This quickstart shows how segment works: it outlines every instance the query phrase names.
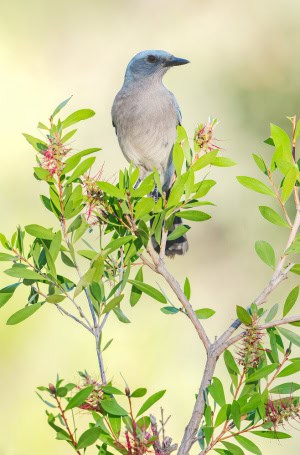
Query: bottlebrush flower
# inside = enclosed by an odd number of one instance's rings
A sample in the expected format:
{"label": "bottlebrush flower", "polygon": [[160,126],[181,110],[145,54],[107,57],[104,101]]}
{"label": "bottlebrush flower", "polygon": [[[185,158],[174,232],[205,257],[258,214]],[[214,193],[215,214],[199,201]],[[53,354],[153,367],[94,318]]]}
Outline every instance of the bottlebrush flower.
{"label": "bottlebrush flower", "polygon": [[52,176],[56,174],[59,175],[64,167],[64,163],[63,160],[67,154],[71,149],[62,144],[59,138],[58,133],[53,137],[49,135],[49,144],[47,149],[43,153],[43,158],[41,162],[41,167],[49,171]]}
{"label": "bottlebrush flower", "polygon": [[196,129],[194,135],[194,145],[196,153],[202,152],[206,153],[215,149],[218,148],[214,143],[215,139],[213,136],[213,130],[217,123],[217,119],[213,119],[209,118],[207,124],[201,123]]}
{"label": "bottlebrush flower", "polygon": [[258,328],[258,318],[255,313],[252,317],[252,325],[245,325],[244,335],[239,348],[237,362],[238,360],[239,365],[243,366],[245,371],[247,371],[251,368],[255,368],[258,366],[262,349],[260,345],[263,334]]}

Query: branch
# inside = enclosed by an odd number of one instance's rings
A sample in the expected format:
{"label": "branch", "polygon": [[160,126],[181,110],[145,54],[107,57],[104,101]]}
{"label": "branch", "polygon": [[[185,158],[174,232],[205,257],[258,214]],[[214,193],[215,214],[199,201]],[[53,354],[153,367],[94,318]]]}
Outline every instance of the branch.
{"label": "branch", "polygon": [[[300,208],[297,208],[297,210],[293,226],[292,228],[282,256],[267,286],[263,290],[259,296],[254,300],[254,303],[259,306],[260,305],[267,301],[267,299],[273,291],[283,280],[287,278],[288,273],[294,264],[291,264],[285,268],[284,267],[287,257],[286,251],[291,245],[295,239],[300,225]],[[221,350],[220,353],[223,352],[222,346],[230,337],[234,333],[236,329],[240,327],[241,323],[237,318],[226,331],[222,335],[215,343],[215,346]]]}
{"label": "branch", "polygon": [[[256,328],[259,330],[262,330],[283,325],[289,324],[291,323],[300,321],[300,314],[298,315],[292,316],[278,320],[272,321],[271,322],[260,325]],[[224,350],[225,350],[229,347],[237,342],[242,339],[245,333],[246,332],[242,332],[237,335],[231,338],[225,342],[223,346]]]}
{"label": "branch", "polygon": [[81,325],[87,330],[91,333],[93,333],[93,330],[86,324],[82,321],[80,320],[75,316],[64,309],[63,307],[56,303],[57,304],[54,304],[59,311],[67,316],[71,318],[75,321]]}

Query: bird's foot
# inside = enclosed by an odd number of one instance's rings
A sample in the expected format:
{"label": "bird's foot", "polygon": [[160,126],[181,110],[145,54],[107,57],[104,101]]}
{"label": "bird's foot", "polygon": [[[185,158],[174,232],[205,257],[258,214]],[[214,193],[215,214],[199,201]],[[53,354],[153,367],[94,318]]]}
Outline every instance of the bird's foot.
{"label": "bird's foot", "polygon": [[153,198],[155,202],[156,203],[157,203],[159,196],[158,188],[156,184],[155,185],[153,190],[150,194],[152,198],[153,196]]}

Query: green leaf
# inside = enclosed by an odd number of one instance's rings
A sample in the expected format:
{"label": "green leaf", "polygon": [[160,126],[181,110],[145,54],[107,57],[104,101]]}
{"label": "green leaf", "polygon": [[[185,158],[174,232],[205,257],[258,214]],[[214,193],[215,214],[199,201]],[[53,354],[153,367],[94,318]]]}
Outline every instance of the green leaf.
{"label": "green leaf", "polygon": [[23,134],[23,135],[29,144],[32,145],[35,150],[41,153],[43,153],[43,150],[47,149],[47,144],[42,140],[38,138],[36,138],[28,134],[24,133]]}
{"label": "green leaf", "polygon": [[229,158],[225,157],[216,157],[213,162],[213,166],[224,167],[226,167],[235,166],[237,163]]}
{"label": "green leaf", "polygon": [[258,446],[251,441],[245,437],[240,435],[235,435],[237,436],[234,436],[237,442],[243,447],[250,452],[256,455],[262,455],[262,453]]}
{"label": "green leaf", "polygon": [[216,185],[216,181],[206,179],[197,184],[196,183],[196,188],[193,190],[196,192],[194,196],[195,199],[198,199],[203,197],[209,192],[212,187]]}
{"label": "green leaf", "polygon": [[47,302],[57,304],[55,303],[60,303],[62,301],[66,298],[66,295],[54,294],[50,295],[48,295],[46,299]]}
{"label": "green leaf", "polygon": [[246,382],[248,383],[250,382],[254,382],[263,378],[265,378],[275,370],[278,368],[279,364],[278,363],[274,363],[261,368],[260,368],[257,370],[247,378]]}
{"label": "green leaf", "polygon": [[240,430],[241,416],[241,412],[239,403],[235,400],[233,400],[231,407],[231,415],[234,423],[236,427]]}
{"label": "green leaf", "polygon": [[289,294],[285,302],[283,312],[283,317],[285,317],[291,310],[295,304],[298,298],[299,292],[299,286],[296,286]]}
{"label": "green leaf", "polygon": [[244,455],[244,453],[242,449],[238,446],[230,442],[224,441],[222,441],[222,444],[229,450],[232,455]]}
{"label": "green leaf", "polygon": [[180,143],[176,142],[173,147],[172,156],[173,154],[173,161],[177,177],[178,176],[180,176],[184,160],[184,154]]}
{"label": "green leaf", "polygon": [[226,421],[229,416],[228,413],[228,405],[226,404],[221,407],[219,413],[218,411],[217,417],[216,417],[214,426],[217,427],[221,425],[222,423]]}
{"label": "green leaf", "polygon": [[222,383],[217,377],[213,377],[213,379],[212,383],[208,388],[210,394],[219,406],[223,407],[226,403],[224,391]]}
{"label": "green leaf", "polygon": [[276,211],[269,207],[265,206],[259,206],[259,208],[260,212],[265,219],[270,222],[276,225],[280,226],[289,227],[289,225],[286,220],[281,217]]}
{"label": "green leaf", "polygon": [[215,311],[213,309],[207,308],[203,308],[195,310],[195,313],[198,319],[207,319],[211,317],[215,314]]}
{"label": "green leaf", "polygon": [[270,196],[277,197],[276,196],[272,189],[271,189],[266,185],[262,182],[257,179],[251,177],[243,176],[238,176],[237,179],[241,185],[242,185],[247,188],[262,194],[265,194]]}
{"label": "green leaf", "polygon": [[[131,192],[131,196],[134,197],[143,197],[147,195],[153,190],[154,186],[154,180],[153,173],[152,173],[146,177],[140,184],[139,187]],[[123,199],[125,195],[122,195],[121,199]],[[111,194],[108,190],[106,191],[110,194]],[[102,182],[100,183],[104,183],[106,182]],[[106,192],[105,188],[104,191]]]}
{"label": "green leaf", "polygon": [[69,410],[80,406],[85,402],[92,392],[94,388],[94,386],[93,385],[89,385],[78,392],[71,398],[66,408],[66,410]]}
{"label": "green leaf", "polygon": [[237,316],[241,322],[247,325],[251,325],[252,323],[252,319],[248,311],[244,308],[240,306],[236,306],[236,310]]}
{"label": "green leaf", "polygon": [[95,114],[94,110],[88,109],[81,109],[76,111],[71,114],[63,121],[62,122],[62,128],[67,128],[72,125],[80,121],[85,120],[94,116]]}
{"label": "green leaf", "polygon": [[299,347],[300,347],[300,335],[298,335],[295,333],[289,330],[284,328],[278,327],[277,330],[292,343]]}
{"label": "green leaf", "polygon": [[164,313],[165,314],[177,314],[180,310],[177,308],[172,306],[168,306],[166,307],[160,308],[160,311]]}
{"label": "green leaf", "polygon": [[70,96],[70,97],[63,101],[57,106],[53,112],[51,117],[53,118],[56,114],[58,114],[69,101],[72,97],[73,95]]}
{"label": "green leaf", "polygon": [[12,284],[5,287],[0,290],[0,308],[5,305],[8,301],[13,295],[15,291],[20,284],[21,283],[14,283],[16,284]]}
{"label": "green leaf", "polygon": [[[114,251],[118,249],[122,246],[126,244],[132,240],[135,239],[135,236],[131,235],[127,235],[129,236],[121,237],[119,238],[111,241],[105,248],[106,254],[110,254]],[[107,250],[109,251],[106,251]]]}
{"label": "green leaf", "polygon": [[178,226],[168,235],[167,240],[175,240],[184,235],[190,228],[189,226],[181,224],[181,225]]}
{"label": "green leaf", "polygon": [[300,385],[296,383],[292,382],[288,382],[290,383],[279,384],[281,385],[276,386],[269,391],[270,393],[279,394],[292,394],[296,391],[300,389]]}
{"label": "green leaf", "polygon": [[151,407],[159,400],[161,399],[164,394],[165,394],[166,390],[162,390],[158,392],[157,392],[149,397],[144,403],[141,407],[136,416],[138,416],[137,417],[141,415]]}
{"label": "green leaf", "polygon": [[[255,410],[260,406],[261,406],[263,402],[263,398],[261,394],[259,393],[255,393],[249,400],[247,403],[243,404],[240,402],[241,411],[242,415],[245,414],[246,414]],[[246,398],[248,398],[247,395]]]}
{"label": "green leaf", "polygon": [[87,259],[92,260],[97,256],[97,252],[92,250],[78,250],[77,253],[81,256]]}
{"label": "green leaf", "polygon": [[275,268],[275,264],[276,262],[275,257],[275,253],[272,247],[268,242],[264,241],[256,241],[255,244],[255,248],[256,252],[262,261],[273,269]]}
{"label": "green leaf", "polygon": [[37,180],[41,180],[49,182],[54,181],[52,174],[46,169],[39,167],[34,167],[34,176]]}
{"label": "green leaf", "polygon": [[184,193],[185,187],[185,185],[189,176],[188,172],[183,174],[178,178],[177,179],[172,187],[169,197],[168,196],[167,207],[169,207],[176,206],[179,202]]}
{"label": "green leaf", "polygon": [[92,157],[88,158],[84,161],[78,165],[72,174],[68,179],[68,184],[72,183],[75,180],[88,171],[88,170],[94,163],[96,159],[96,157]]}
{"label": "green leaf", "polygon": [[125,323],[130,323],[130,321],[127,317],[122,311],[119,307],[115,307],[113,310],[113,311],[117,317],[120,322]]}
{"label": "green leaf", "polygon": [[67,142],[76,134],[77,130],[78,129],[75,129],[70,131],[62,137],[61,141],[63,144]]}
{"label": "green leaf", "polygon": [[282,187],[282,193],[281,197],[284,204],[287,200],[288,200],[292,192],[296,182],[299,172],[295,167],[291,167],[284,179]]}
{"label": "green leaf", "polygon": [[191,167],[194,171],[197,171],[207,166],[207,165],[214,164],[215,159],[218,153],[218,150],[214,150],[212,151],[207,153],[201,156],[198,159]]}
{"label": "green leaf", "polygon": [[124,416],[128,415],[128,412],[118,404],[114,398],[108,398],[110,399],[105,399],[101,401],[101,407],[109,414],[119,416]]}
{"label": "green leaf", "polygon": [[281,377],[285,377],[291,375],[300,371],[300,360],[296,361],[286,367],[281,371],[279,373],[277,376],[278,378]]}
{"label": "green leaf", "polygon": [[132,392],[130,396],[133,398],[142,397],[146,395],[147,391],[147,389],[145,388],[140,388],[136,389],[133,393]]}
{"label": "green leaf", "polygon": [[238,375],[240,373],[239,370],[237,363],[235,361],[233,356],[229,350],[225,350],[224,353],[224,361],[229,374],[234,374]]}
{"label": "green leaf", "polygon": [[254,160],[258,167],[263,173],[267,174],[267,168],[263,159],[259,156],[255,154],[252,154]]}
{"label": "green leaf", "polygon": [[204,212],[195,210],[187,210],[185,211],[177,212],[176,215],[177,216],[181,218],[193,221],[204,221],[210,219],[211,217],[210,215]]}
{"label": "green leaf", "polygon": [[39,274],[33,270],[21,265],[22,264],[14,264],[12,268],[5,271],[4,273],[5,273],[10,276],[18,278],[22,278],[37,281],[42,281],[46,278],[44,278]]}
{"label": "green leaf", "polygon": [[37,303],[31,304],[19,310],[11,316],[10,317],[7,321],[7,325],[14,325],[19,323],[30,317],[32,315],[40,308],[41,308],[42,304],[43,303]]}
{"label": "green leaf", "polygon": [[272,306],[270,310],[265,319],[265,321],[266,323],[272,321],[276,315],[278,311],[279,307],[279,306],[280,305],[276,304]]}
{"label": "green leaf", "polygon": [[251,431],[251,433],[264,438],[273,439],[285,439],[290,438],[292,437],[288,434],[283,432],[267,430],[268,431]]}
{"label": "green leaf", "polygon": [[107,182],[101,181],[102,182],[97,182],[98,187],[105,193],[107,193],[110,195],[119,199],[126,199],[125,193],[124,190],[121,189]]}
{"label": "green leaf", "polygon": [[139,201],[137,203],[135,206],[134,210],[135,212],[135,219],[140,219],[149,214],[153,209],[155,205],[155,202],[153,198],[152,197],[150,198],[143,198]]}
{"label": "green leaf", "polygon": [[190,283],[188,277],[186,277],[184,284],[184,293],[187,299],[190,300],[191,296],[191,288]]}
{"label": "green leaf", "polygon": [[76,448],[78,450],[85,448],[94,444],[98,439],[102,431],[99,427],[95,426],[95,427],[90,428],[83,433],[81,435],[78,440]]}
{"label": "green leaf", "polygon": [[102,313],[103,314],[107,313],[120,304],[120,303],[124,297],[124,295],[120,295],[113,298],[106,304],[104,309]]}
{"label": "green leaf", "polygon": [[[133,285],[131,289],[130,298],[130,304],[131,306],[135,306],[138,302],[139,301],[142,294],[142,291]],[[143,271],[142,267],[140,267],[136,275],[135,280],[139,282],[143,282]]]}
{"label": "green leaf", "polygon": [[129,283],[133,285],[138,289],[156,300],[162,303],[167,303],[167,299],[166,298],[162,293],[155,288],[143,282],[136,280],[128,280]]}
{"label": "green leaf", "polygon": [[110,385],[107,385],[102,387],[103,392],[110,395],[112,394],[121,395],[125,395],[121,390],[117,388]]}
{"label": "green leaf", "polygon": [[292,162],[291,147],[291,142],[289,137],[287,133],[282,129],[276,125],[272,124],[270,124],[271,136],[274,142],[276,148],[280,148],[280,146],[282,150],[281,155],[282,153],[282,159],[286,159],[288,161]]}
{"label": "green leaf", "polygon": [[0,261],[9,261],[17,259],[15,258],[17,257],[6,253],[1,253],[0,251]]}
{"label": "green leaf", "polygon": [[292,272],[296,274],[300,275],[300,264],[296,264],[289,270]]}
{"label": "green leaf", "polygon": [[52,240],[54,236],[54,234],[52,231],[52,229],[48,229],[36,224],[30,224],[32,225],[28,225],[24,228],[27,233],[35,237],[46,240]]}

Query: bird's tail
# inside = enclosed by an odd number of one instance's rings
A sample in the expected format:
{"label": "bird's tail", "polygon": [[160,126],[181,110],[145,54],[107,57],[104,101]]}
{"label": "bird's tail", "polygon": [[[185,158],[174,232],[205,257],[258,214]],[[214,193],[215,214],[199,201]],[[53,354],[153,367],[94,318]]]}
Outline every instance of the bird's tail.
{"label": "bird's tail", "polygon": [[[186,235],[182,235],[182,236],[174,240],[167,240],[166,245],[165,253],[167,257],[173,258],[177,255],[184,255],[188,250],[188,241]],[[174,232],[175,228],[182,224],[182,222],[181,218],[177,217],[175,217],[174,222],[172,226],[169,231],[169,233]],[[157,242],[154,236],[152,236],[152,243],[155,250],[158,254],[160,251],[160,247]]]}

